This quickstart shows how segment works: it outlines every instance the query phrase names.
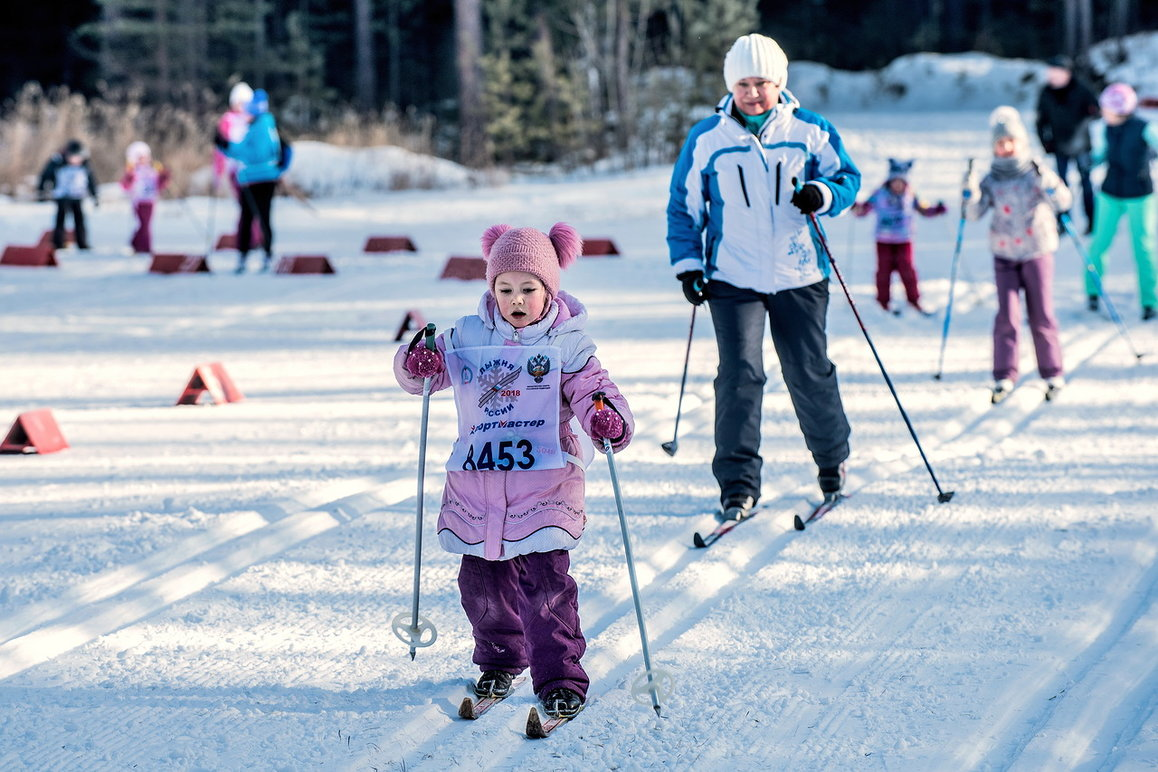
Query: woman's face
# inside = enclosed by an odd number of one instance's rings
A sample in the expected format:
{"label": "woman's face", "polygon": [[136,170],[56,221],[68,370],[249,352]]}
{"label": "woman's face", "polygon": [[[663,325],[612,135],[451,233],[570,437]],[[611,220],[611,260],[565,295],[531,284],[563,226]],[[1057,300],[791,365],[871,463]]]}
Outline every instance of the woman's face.
{"label": "woman's face", "polygon": [[493,293],[497,301],[502,317],[516,329],[521,329],[536,322],[543,316],[548,300],[548,294],[544,285],[537,277],[530,273],[518,271],[509,271],[499,274],[496,278]]}
{"label": "woman's face", "polygon": [[740,79],[733,87],[732,91],[735,103],[741,112],[747,115],[759,115],[767,112],[773,108],[779,100],[783,86],[758,76]]}

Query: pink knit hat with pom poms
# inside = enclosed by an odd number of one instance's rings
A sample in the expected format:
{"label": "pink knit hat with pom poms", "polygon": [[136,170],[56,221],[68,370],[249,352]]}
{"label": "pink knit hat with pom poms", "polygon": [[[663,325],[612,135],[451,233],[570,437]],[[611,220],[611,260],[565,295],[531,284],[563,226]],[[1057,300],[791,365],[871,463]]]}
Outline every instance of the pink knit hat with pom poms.
{"label": "pink knit hat with pom poms", "polygon": [[547,234],[530,227],[515,228],[505,224],[493,225],[486,229],[481,239],[483,255],[487,263],[486,278],[492,293],[497,276],[509,271],[520,271],[532,274],[542,282],[552,298],[558,295],[560,284],[560,272],[576,260],[582,250],[582,240],[577,231],[567,223],[555,223]]}

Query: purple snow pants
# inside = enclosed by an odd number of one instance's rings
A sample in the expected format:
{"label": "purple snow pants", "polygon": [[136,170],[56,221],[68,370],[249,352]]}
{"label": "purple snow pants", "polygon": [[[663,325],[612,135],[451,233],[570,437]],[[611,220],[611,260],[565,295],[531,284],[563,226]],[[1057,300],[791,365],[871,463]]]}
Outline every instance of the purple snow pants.
{"label": "purple snow pants", "polygon": [[554,688],[567,687],[586,697],[589,678],[579,662],[586,648],[578,613],[578,588],[569,572],[569,553],[563,549],[545,553],[532,553],[501,561],[490,561],[474,556],[463,556],[459,576],[459,586],[463,607],[472,625],[475,642],[473,661],[482,670],[499,670],[518,674],[530,665],[534,693],[542,695]]}
{"label": "purple snow pants", "polygon": [[130,244],[135,253],[151,253],[151,222],[155,203],[151,201],[139,201],[134,204],[134,209],[138,222],[138,227],[132,236]]}
{"label": "purple snow pants", "polygon": [[1025,261],[1009,260],[995,256],[994,260],[998,307],[993,330],[993,376],[995,380],[1008,379],[1016,382],[1019,374],[1020,291],[1024,291],[1026,309],[1039,372],[1043,379],[1063,374],[1062,352],[1059,338],[1058,325],[1053,311],[1052,290],[1054,257],[1051,253]]}

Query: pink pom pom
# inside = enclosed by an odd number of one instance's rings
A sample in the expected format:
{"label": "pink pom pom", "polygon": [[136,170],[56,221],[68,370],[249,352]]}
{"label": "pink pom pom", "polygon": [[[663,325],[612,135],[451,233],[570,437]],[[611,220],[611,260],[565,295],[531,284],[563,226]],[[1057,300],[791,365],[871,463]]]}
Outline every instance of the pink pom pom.
{"label": "pink pom pom", "polygon": [[551,227],[548,235],[556,250],[561,268],[566,268],[576,261],[582,249],[582,239],[577,231],[571,226],[560,221]]}
{"label": "pink pom pom", "polygon": [[497,240],[505,233],[510,230],[512,226],[505,224],[497,224],[489,227],[484,232],[481,238],[483,257],[489,260],[492,247]]}

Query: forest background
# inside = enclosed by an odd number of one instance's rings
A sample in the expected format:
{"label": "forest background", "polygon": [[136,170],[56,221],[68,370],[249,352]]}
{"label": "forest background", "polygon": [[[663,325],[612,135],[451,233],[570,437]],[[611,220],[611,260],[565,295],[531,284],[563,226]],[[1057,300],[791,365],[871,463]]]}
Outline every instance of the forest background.
{"label": "forest background", "polygon": [[670,162],[694,117],[724,92],[720,74],[722,55],[735,37],[756,30],[777,38],[792,62],[811,61],[845,70],[875,70],[908,53],[977,51],[1011,58],[1044,59],[1062,52],[1072,57],[1089,80],[1097,81],[1084,55],[1097,42],[1158,28],[1158,4],[1139,0],[802,0],[792,3],[742,0],[251,0],[69,0],[10,7],[0,41],[0,194],[31,196],[30,183],[48,155],[72,136],[90,144],[96,176],[104,182],[119,176],[127,143],[143,138],[174,172],[176,194],[190,193],[194,170],[205,166],[216,118],[226,107],[227,90],[240,79],[270,92],[275,113],[286,136],[349,146],[393,145],[458,161],[473,168],[538,168],[543,164],[573,168],[609,161],[620,168]]}

